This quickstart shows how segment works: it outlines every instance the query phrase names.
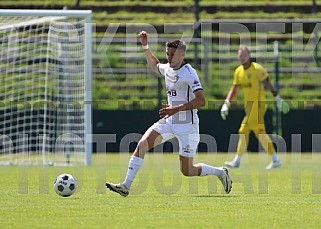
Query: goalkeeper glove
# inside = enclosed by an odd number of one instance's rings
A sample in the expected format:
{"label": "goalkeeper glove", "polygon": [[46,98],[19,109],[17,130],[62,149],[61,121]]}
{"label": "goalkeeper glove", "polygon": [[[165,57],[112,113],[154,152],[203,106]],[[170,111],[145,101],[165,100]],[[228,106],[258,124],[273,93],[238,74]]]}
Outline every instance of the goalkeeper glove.
{"label": "goalkeeper glove", "polygon": [[230,102],[227,100],[226,99],[221,109],[221,118],[224,120],[226,120],[226,116],[228,115],[229,105],[230,107]]}
{"label": "goalkeeper glove", "polygon": [[278,94],[276,97],[275,95],[276,104],[279,111],[284,113],[284,114],[288,113],[290,109],[288,103],[286,103]]}

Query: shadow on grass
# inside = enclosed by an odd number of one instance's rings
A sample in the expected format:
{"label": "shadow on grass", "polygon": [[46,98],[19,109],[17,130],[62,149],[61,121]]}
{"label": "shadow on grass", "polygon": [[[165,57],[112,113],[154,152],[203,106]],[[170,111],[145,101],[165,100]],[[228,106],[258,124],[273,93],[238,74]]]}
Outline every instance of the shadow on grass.
{"label": "shadow on grass", "polygon": [[212,194],[214,195],[196,195],[191,197],[204,198],[204,197],[207,198],[234,198],[238,197],[234,195],[230,195],[220,194],[222,195],[216,194]]}

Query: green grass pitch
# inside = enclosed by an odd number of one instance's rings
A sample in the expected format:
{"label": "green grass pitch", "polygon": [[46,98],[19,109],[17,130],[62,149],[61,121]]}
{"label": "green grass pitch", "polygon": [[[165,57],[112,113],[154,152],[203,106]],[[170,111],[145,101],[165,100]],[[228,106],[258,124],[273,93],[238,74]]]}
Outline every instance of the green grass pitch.
{"label": "green grass pitch", "polygon": [[[213,176],[197,178],[190,178],[184,177],[179,173],[178,154],[146,154],[145,162],[134,183],[130,195],[126,198],[105,189],[105,181],[119,182],[125,175],[130,154],[95,154],[93,158],[94,165],[89,167],[1,167],[0,204],[1,209],[0,220],[1,228],[195,228],[319,228],[321,224],[321,157],[320,153],[308,154],[279,154],[284,164],[280,168],[268,172],[263,168],[269,163],[269,158],[264,154],[249,153],[244,155],[241,167],[237,169],[230,169],[230,174],[233,181],[233,188],[230,194],[224,194],[219,180]],[[54,191],[53,184],[55,177],[61,173],[71,173],[78,180],[79,186],[77,192],[73,196],[66,198],[58,196]],[[200,153],[194,162],[204,162],[217,166],[222,166],[225,160],[233,158],[234,154],[218,153]]]}

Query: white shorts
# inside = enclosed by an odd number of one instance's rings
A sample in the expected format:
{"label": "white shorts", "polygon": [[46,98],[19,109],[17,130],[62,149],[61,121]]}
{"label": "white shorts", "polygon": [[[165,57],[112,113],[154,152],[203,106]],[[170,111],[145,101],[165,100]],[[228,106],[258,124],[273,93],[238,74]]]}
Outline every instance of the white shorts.
{"label": "white shorts", "polygon": [[198,145],[200,140],[199,131],[199,124],[173,124],[170,122],[162,120],[160,120],[160,121],[153,124],[150,128],[151,129],[159,133],[162,137],[162,143],[163,143],[175,137],[178,139],[179,147],[179,155],[186,157],[194,157],[197,151]]}

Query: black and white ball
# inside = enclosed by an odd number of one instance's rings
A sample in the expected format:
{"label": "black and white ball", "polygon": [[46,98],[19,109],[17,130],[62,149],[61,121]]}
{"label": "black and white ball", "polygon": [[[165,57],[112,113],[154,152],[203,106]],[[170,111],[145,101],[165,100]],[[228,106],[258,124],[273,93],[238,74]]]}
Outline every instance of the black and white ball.
{"label": "black and white ball", "polygon": [[60,174],[56,179],[54,183],[54,186],[55,192],[61,196],[66,197],[70,196],[75,193],[77,187],[77,183],[73,176],[69,174]]}

